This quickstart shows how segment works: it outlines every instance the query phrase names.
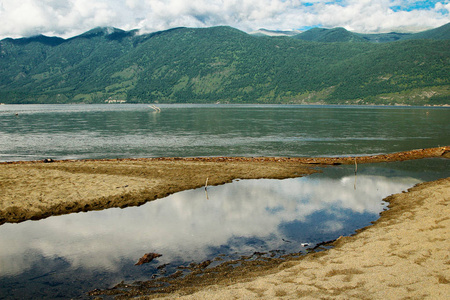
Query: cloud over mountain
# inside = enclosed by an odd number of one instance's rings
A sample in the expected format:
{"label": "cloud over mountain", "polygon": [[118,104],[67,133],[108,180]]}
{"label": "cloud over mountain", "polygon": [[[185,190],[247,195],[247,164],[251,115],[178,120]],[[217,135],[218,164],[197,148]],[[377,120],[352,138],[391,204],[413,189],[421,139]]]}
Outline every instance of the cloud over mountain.
{"label": "cloud over mountain", "polygon": [[0,38],[28,36],[39,34],[56,35],[66,37],[75,35],[98,26],[113,26],[127,30],[137,28],[147,32],[181,26],[192,27],[206,27],[218,25],[229,25],[247,31],[262,28],[285,30],[309,28],[314,26],[331,27],[344,27],[349,30],[360,32],[384,32],[394,30],[402,30],[417,31],[439,26],[450,22],[449,10],[450,6],[449,1],[355,0],[328,1],[322,0],[200,0],[189,2],[182,0],[24,0],[0,0]]}

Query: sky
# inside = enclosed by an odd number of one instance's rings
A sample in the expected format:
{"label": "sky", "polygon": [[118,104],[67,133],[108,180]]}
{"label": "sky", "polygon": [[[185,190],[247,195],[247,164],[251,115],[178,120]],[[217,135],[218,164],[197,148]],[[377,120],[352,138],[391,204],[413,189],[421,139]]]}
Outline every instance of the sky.
{"label": "sky", "polygon": [[50,36],[71,37],[82,33],[96,27],[116,27],[124,30],[139,29],[143,33],[169,29],[175,27],[205,27],[227,25],[249,32],[262,28],[273,30],[304,30],[315,27],[331,28],[343,27],[351,31],[365,33],[396,32],[416,32],[438,27],[450,22],[450,0],[441,1],[393,0],[339,0],[335,1],[321,0],[0,0],[0,39],[8,37],[18,38],[42,34]]}

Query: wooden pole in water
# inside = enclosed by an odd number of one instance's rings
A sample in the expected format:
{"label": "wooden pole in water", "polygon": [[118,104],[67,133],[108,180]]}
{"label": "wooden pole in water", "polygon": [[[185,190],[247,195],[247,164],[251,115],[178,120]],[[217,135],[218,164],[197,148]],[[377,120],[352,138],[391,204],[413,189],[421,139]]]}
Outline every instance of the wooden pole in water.
{"label": "wooden pole in water", "polygon": [[206,179],[205,185],[205,189],[206,199],[209,200],[207,189],[208,183],[208,176]]}

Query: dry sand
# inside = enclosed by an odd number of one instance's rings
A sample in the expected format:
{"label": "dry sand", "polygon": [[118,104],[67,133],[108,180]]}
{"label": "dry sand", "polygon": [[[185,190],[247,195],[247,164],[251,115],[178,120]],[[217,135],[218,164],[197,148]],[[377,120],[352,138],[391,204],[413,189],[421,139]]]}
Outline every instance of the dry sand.
{"label": "dry sand", "polygon": [[[390,197],[391,209],[383,214],[377,223],[354,236],[342,238],[335,242],[333,249],[308,255],[299,260],[290,260],[281,264],[277,261],[263,269],[248,268],[239,273],[231,271],[213,275],[209,281],[198,276],[198,284],[181,286],[169,294],[169,298],[187,297],[192,299],[275,298],[346,299],[350,298],[385,299],[421,298],[440,299],[450,299],[450,242],[450,212],[449,208],[450,192],[450,178],[422,184],[405,193]],[[348,164],[387,161],[394,161],[432,157],[449,157],[450,147],[438,147],[377,156],[332,158],[177,158],[75,161],[0,163],[0,223],[15,222],[78,211],[138,205],[179,191],[203,186],[208,177],[208,185],[222,184],[238,178],[284,178],[300,176],[315,171],[311,168],[317,165]],[[129,293],[124,296],[146,294],[145,289],[137,293]],[[152,296],[168,296],[164,294]]]}

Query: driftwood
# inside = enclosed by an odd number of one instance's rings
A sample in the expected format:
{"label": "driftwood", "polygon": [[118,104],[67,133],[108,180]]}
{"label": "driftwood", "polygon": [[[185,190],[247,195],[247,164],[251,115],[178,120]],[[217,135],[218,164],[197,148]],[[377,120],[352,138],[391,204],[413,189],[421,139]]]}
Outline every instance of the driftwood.
{"label": "driftwood", "polygon": [[151,105],[148,106],[156,111],[154,112],[161,112],[161,109],[158,107],[154,105],[149,106]]}
{"label": "driftwood", "polygon": [[142,257],[141,257],[135,265],[140,265],[151,262],[152,260],[161,256],[163,255],[156,253],[147,253]]}

